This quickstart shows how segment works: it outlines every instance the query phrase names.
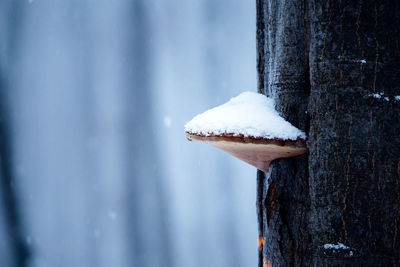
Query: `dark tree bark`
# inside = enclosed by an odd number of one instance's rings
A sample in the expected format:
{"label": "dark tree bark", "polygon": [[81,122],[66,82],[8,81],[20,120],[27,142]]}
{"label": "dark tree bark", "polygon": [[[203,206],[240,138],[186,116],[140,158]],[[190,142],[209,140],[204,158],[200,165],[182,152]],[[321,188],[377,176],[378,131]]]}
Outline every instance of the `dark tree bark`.
{"label": "dark tree bark", "polygon": [[[260,241],[260,266],[343,266],[399,266],[400,260],[400,99],[395,97],[400,94],[400,1],[332,1],[327,0],[277,1],[257,0],[257,47],[258,91],[275,98],[277,110],[290,122],[307,133],[309,154],[291,159],[282,159],[272,162],[269,174],[258,172],[258,192],[257,201]],[[345,244],[349,249],[340,250],[324,249],[323,244]]]}

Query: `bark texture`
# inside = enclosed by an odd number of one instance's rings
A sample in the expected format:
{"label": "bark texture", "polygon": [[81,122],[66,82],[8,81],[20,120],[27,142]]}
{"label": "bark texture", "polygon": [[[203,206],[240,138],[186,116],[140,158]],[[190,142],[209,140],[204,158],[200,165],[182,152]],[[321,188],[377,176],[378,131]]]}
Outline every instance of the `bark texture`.
{"label": "bark texture", "polygon": [[[400,93],[400,1],[325,1],[309,0],[299,1],[257,0],[257,60],[259,91],[276,99],[276,109],[290,122],[307,133],[309,154],[297,158],[277,160],[271,164],[270,174],[258,173],[258,193],[257,200],[260,242],[260,266],[304,266],[383,265],[396,266],[400,264],[400,243],[399,239],[400,213],[400,99],[396,98]],[[345,244],[350,249],[340,250],[324,249],[323,244]]]}

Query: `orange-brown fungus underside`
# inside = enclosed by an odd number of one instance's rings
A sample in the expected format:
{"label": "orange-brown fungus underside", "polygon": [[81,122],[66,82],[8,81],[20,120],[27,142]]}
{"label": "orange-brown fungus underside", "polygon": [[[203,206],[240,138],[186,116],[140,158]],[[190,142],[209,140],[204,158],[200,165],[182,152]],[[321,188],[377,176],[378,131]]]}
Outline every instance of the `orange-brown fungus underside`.
{"label": "orange-brown fungus underside", "polygon": [[291,140],[271,139],[264,138],[244,137],[243,135],[225,134],[209,134],[208,136],[189,132],[185,132],[186,136],[189,141],[198,141],[206,143],[218,148],[236,157],[265,172],[268,172],[270,162],[275,159],[291,157],[303,154],[307,152],[305,141],[304,139]]}

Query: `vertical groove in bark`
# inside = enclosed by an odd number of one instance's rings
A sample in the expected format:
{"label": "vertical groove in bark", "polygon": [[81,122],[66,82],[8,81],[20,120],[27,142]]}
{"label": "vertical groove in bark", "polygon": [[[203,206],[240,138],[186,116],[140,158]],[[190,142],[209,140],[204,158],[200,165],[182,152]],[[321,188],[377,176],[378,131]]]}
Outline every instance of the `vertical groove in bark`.
{"label": "vertical groove in bark", "polygon": [[[263,94],[265,86],[265,48],[265,35],[265,22],[266,18],[265,13],[265,1],[261,0],[256,0],[256,23],[257,27],[256,34],[257,64],[258,82],[258,92]],[[256,203],[257,209],[258,231],[258,267],[263,267],[264,263],[263,260],[264,236],[264,214],[263,206],[265,178],[265,174],[261,171],[257,169],[257,198]]]}
{"label": "vertical groove in bark", "polygon": [[265,67],[265,49],[264,51],[265,43],[265,18],[266,20],[265,13],[265,2],[261,0],[256,0],[256,22],[257,26],[256,35],[257,62],[258,82],[258,92],[263,93],[265,86],[265,79],[264,75]]}
{"label": "vertical groove in bark", "polygon": [[257,203],[256,201],[257,209],[258,231],[258,265],[259,267],[263,267],[263,255],[264,239],[263,235],[264,225],[263,217],[264,219],[263,212],[264,212],[262,207],[264,197],[264,193],[265,175],[262,171],[258,170],[257,171]]}

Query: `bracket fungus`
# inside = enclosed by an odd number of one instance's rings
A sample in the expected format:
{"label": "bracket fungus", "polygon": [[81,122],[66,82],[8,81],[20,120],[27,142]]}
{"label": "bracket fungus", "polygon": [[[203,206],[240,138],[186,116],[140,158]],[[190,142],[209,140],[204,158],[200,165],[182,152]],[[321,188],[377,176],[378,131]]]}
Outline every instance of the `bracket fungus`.
{"label": "bracket fungus", "polygon": [[222,150],[248,163],[265,172],[268,172],[270,163],[273,159],[291,157],[303,154],[307,152],[305,141],[306,137],[304,133],[292,125],[279,115],[275,109],[273,100],[261,94],[250,92],[245,92],[220,106],[216,107],[196,116],[185,125],[185,133],[188,140],[200,141],[209,144]]}

